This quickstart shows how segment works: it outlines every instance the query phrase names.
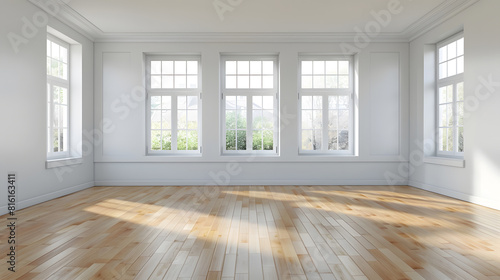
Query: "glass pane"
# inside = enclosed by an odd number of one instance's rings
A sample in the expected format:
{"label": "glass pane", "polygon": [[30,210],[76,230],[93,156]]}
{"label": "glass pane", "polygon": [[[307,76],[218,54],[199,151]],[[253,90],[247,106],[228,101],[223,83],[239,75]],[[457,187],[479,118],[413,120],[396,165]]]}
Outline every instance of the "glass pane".
{"label": "glass pane", "polygon": [[312,143],[313,135],[313,131],[311,130],[303,130],[302,133],[302,150],[312,150],[313,148]]}
{"label": "glass pane", "polygon": [[447,60],[448,59],[447,52],[447,48],[446,46],[439,48],[439,63],[441,63]]}
{"label": "glass pane", "polygon": [[463,127],[459,127],[458,130],[458,151],[460,152],[464,152],[464,131]]}
{"label": "glass pane", "polygon": [[448,45],[448,59],[451,59],[456,57],[457,55],[457,47],[456,42],[456,41],[449,44]]}
{"label": "glass pane", "polygon": [[161,104],[162,108],[163,109],[171,109],[171,96],[163,96],[161,97],[162,105]]}
{"label": "glass pane", "polygon": [[162,110],[161,119],[162,127],[160,128],[165,129],[171,129],[171,110]]}
{"label": "glass pane", "polygon": [[268,129],[273,129],[274,125],[274,118],[273,111],[271,110],[263,110],[262,120],[263,122],[263,128]]}
{"label": "glass pane", "polygon": [[329,108],[330,109],[337,109],[338,103],[338,96],[329,96],[328,98],[329,106],[328,104]]}
{"label": "glass pane", "polygon": [[238,61],[237,64],[237,74],[240,75],[248,75],[249,73],[249,61]]}
{"label": "glass pane", "polygon": [[236,74],[236,62],[234,61],[226,61],[226,66],[225,70],[226,74]]}
{"label": "glass pane", "polygon": [[236,100],[237,104],[237,108],[239,109],[243,109],[243,110],[247,108],[247,97],[245,96],[237,96]]}
{"label": "glass pane", "polygon": [[49,40],[47,40],[47,57],[50,57],[51,55],[51,41]]}
{"label": "glass pane", "polygon": [[64,63],[68,63],[68,52],[67,48],[61,46],[60,49],[60,61],[62,61]]}
{"label": "glass pane", "polygon": [[247,127],[247,111],[245,110],[240,110],[238,111],[237,128],[240,129],[246,129]]}
{"label": "glass pane", "polygon": [[236,109],[236,96],[226,96],[225,98],[226,100],[226,104],[225,104],[226,109]]}
{"label": "glass pane", "polygon": [[442,87],[440,88],[439,89],[439,104],[447,103],[447,87]]}
{"label": "glass pane", "polygon": [[445,151],[446,147],[446,129],[444,128],[440,128],[439,131],[439,151]]}
{"label": "glass pane", "polygon": [[253,150],[262,150],[262,131],[258,130],[257,131],[253,131],[252,140],[253,138]]}
{"label": "glass pane", "polygon": [[314,130],[312,142],[313,150],[321,150],[322,146],[322,134],[321,130]]}
{"label": "glass pane", "polygon": [[439,126],[443,127],[447,126],[447,115],[446,111],[447,105],[440,105],[439,108]]}
{"label": "glass pane", "polygon": [[302,96],[302,109],[312,109],[313,97],[311,96]]}
{"label": "glass pane", "polygon": [[161,73],[165,75],[165,74],[172,75],[174,74],[174,62],[172,61],[163,61],[162,64],[162,69]]}
{"label": "glass pane", "polygon": [[53,42],[52,41],[51,52],[51,56],[52,58],[57,59],[59,58],[59,47],[60,49],[59,45]]}
{"label": "glass pane", "polygon": [[151,110],[151,129],[161,129],[162,127],[162,111],[160,110]]}
{"label": "glass pane", "polygon": [[63,79],[67,80],[68,78],[68,65],[64,63],[59,65],[63,66],[62,67],[62,79]]}
{"label": "glass pane", "polygon": [[177,116],[177,125],[179,129],[186,129],[187,127],[187,121],[186,110],[179,110]]}
{"label": "glass pane", "polygon": [[160,109],[161,103],[161,97],[159,96],[152,96],[151,99],[151,109]]}
{"label": "glass pane", "polygon": [[338,88],[338,76],[326,76],[326,88]]}
{"label": "glass pane", "polygon": [[187,128],[196,130],[198,127],[198,114],[197,110],[188,110],[187,117]]}
{"label": "glass pane", "polygon": [[312,88],[312,76],[302,76],[301,87],[304,89],[308,89]]}
{"label": "glass pane", "polygon": [[272,96],[263,96],[263,109],[271,109],[271,111],[274,107],[273,106],[274,101],[273,103],[274,97]]}
{"label": "glass pane", "polygon": [[340,61],[338,62],[339,68],[339,74],[341,74],[348,75],[349,73],[349,61]]}
{"label": "glass pane", "polygon": [[274,87],[274,77],[272,76],[263,76],[262,79],[263,84],[262,88],[267,89],[275,88]]}
{"label": "glass pane", "polygon": [[188,131],[187,149],[190,150],[198,150],[198,132],[196,131]]}
{"label": "glass pane", "polygon": [[226,122],[226,129],[235,129],[236,127],[236,111],[234,110],[226,110],[226,116],[225,114]]}
{"label": "glass pane", "polygon": [[186,88],[186,76],[182,75],[176,75],[175,77],[174,75],[175,88],[181,89],[182,88]]}
{"label": "glass pane", "polygon": [[339,150],[348,150],[349,148],[349,137],[348,132],[347,130],[343,130],[341,131],[340,132],[338,142],[339,142],[338,147]]}
{"label": "glass pane", "polygon": [[253,96],[252,101],[253,105],[252,106],[253,109],[262,109],[263,107],[263,100],[262,96]]}
{"label": "glass pane", "polygon": [[321,129],[322,127],[322,111],[320,110],[314,110],[313,113],[313,128],[317,129]]}
{"label": "glass pane", "polygon": [[151,76],[151,88],[155,89],[160,88],[161,88],[161,76]]}
{"label": "glass pane", "polygon": [[157,74],[157,75],[161,74],[161,61],[151,61],[151,74]]}
{"label": "glass pane", "polygon": [[329,138],[328,149],[331,150],[336,150],[338,149],[338,145],[337,143],[338,139],[338,135],[337,130],[330,130],[329,133]]}
{"label": "glass pane", "polygon": [[339,129],[344,130],[348,130],[349,128],[349,111],[347,110],[339,110]]}
{"label": "glass pane", "polygon": [[163,131],[162,134],[162,150],[171,150],[171,145],[172,141],[171,136],[171,131],[169,130],[167,131]]}
{"label": "glass pane", "polygon": [[237,133],[237,149],[240,150],[246,150],[246,131],[242,130],[238,130]]}
{"label": "glass pane", "polygon": [[68,127],[68,107],[66,106],[60,106],[61,108],[61,112],[62,126],[66,128]]}
{"label": "glass pane", "polygon": [[325,61],[313,61],[313,74],[316,75],[324,75],[325,73]]}
{"label": "glass pane", "polygon": [[312,75],[312,61],[302,61],[301,66],[301,74],[304,75]]}
{"label": "glass pane", "polygon": [[55,128],[59,127],[59,120],[60,112],[59,107],[58,105],[54,105],[53,122],[52,127],[56,127]]}
{"label": "glass pane", "polygon": [[177,99],[177,109],[179,110],[183,109],[187,109],[187,96],[178,96]]}
{"label": "glass pane", "polygon": [[68,149],[68,130],[66,129],[62,129],[60,132],[60,151],[67,151]]}
{"label": "glass pane", "polygon": [[263,150],[274,150],[273,139],[273,131],[271,130],[264,130],[263,133]]}
{"label": "glass pane", "polygon": [[310,110],[302,110],[302,129],[312,129],[312,111]]}
{"label": "glass pane", "polygon": [[262,88],[262,77],[260,76],[251,76],[250,79],[250,88]]}
{"label": "glass pane", "polygon": [[453,132],[453,128],[448,128],[447,131],[447,142],[448,146],[447,151],[453,152],[454,150],[454,145]]}
{"label": "glass pane", "polygon": [[448,61],[448,74],[449,76],[453,76],[457,74],[457,63],[456,59],[455,59]]}
{"label": "glass pane", "polygon": [[226,131],[226,150],[236,150],[236,132],[233,130],[228,130],[230,131]]}
{"label": "glass pane", "polygon": [[350,96],[339,96],[339,109],[349,109],[350,101]]}
{"label": "glass pane", "polygon": [[447,77],[447,63],[443,63],[439,65],[439,79],[442,79]]}
{"label": "glass pane", "polygon": [[464,125],[464,103],[462,102],[457,102],[457,119],[459,127]]}
{"label": "glass pane", "polygon": [[464,72],[464,58],[462,55],[461,57],[457,58],[457,74],[460,74]]}
{"label": "glass pane", "polygon": [[452,127],[453,125],[453,104],[448,104],[446,105],[447,107],[447,122],[446,126]]}
{"label": "glass pane", "polygon": [[250,64],[250,74],[255,75],[260,75],[262,72],[262,62],[260,61],[251,61]]}
{"label": "glass pane", "polygon": [[263,74],[266,75],[273,75],[274,73],[274,62],[272,61],[263,61]]}
{"label": "glass pane", "polygon": [[177,150],[187,150],[187,131],[185,130],[179,130],[177,134]]}
{"label": "glass pane", "polygon": [[59,152],[59,136],[58,129],[54,129],[52,135],[53,135],[52,139],[53,143],[53,152]]}
{"label": "glass pane", "polygon": [[236,88],[236,76],[226,76],[226,80],[225,85],[227,89],[232,89]]}
{"label": "glass pane", "polygon": [[326,61],[326,74],[338,74],[338,65],[337,61]]}
{"label": "glass pane", "polygon": [[194,75],[198,74],[198,62],[196,61],[187,61],[187,74],[191,74]]}
{"label": "glass pane", "polygon": [[313,109],[323,110],[321,109],[323,108],[322,105],[323,97],[321,96],[313,96]]}
{"label": "glass pane", "polygon": [[326,88],[325,87],[325,76],[314,76],[313,81],[313,88],[318,89]]}
{"label": "glass pane", "polygon": [[66,105],[68,104],[68,98],[67,89],[65,88],[59,88],[59,90],[60,90],[58,103]]}
{"label": "glass pane", "polygon": [[174,74],[177,75],[185,75],[187,72],[187,66],[186,61],[175,61],[174,68]]}
{"label": "glass pane", "polygon": [[172,76],[162,76],[162,88],[171,89],[175,88],[174,87],[174,77]]}
{"label": "glass pane", "polygon": [[152,130],[151,133],[151,149],[154,150],[161,150],[161,140],[160,142],[161,136],[161,131],[159,130]]}
{"label": "glass pane", "polygon": [[192,88],[190,89],[197,88],[198,88],[198,77],[196,76],[187,76],[187,88]]}
{"label": "glass pane", "polygon": [[197,109],[198,107],[198,97],[196,96],[187,96],[187,108],[190,109]]}
{"label": "glass pane", "polygon": [[339,88],[349,88],[349,77],[347,76],[340,76],[338,77],[339,81]]}
{"label": "glass pane", "polygon": [[449,85],[448,87],[447,85],[447,102],[449,103],[453,102],[453,85]]}
{"label": "glass pane", "polygon": [[338,111],[336,110],[330,110],[329,113],[329,130],[337,130],[338,128]]}
{"label": "glass pane", "polygon": [[457,101],[463,101],[464,99],[464,83],[462,82],[457,84]]}
{"label": "glass pane", "polygon": [[253,110],[253,121],[252,125],[254,129],[262,129],[263,127],[263,121],[262,110]]}
{"label": "glass pane", "polygon": [[237,76],[237,80],[238,84],[237,83],[237,88],[242,89],[248,89],[249,87],[249,76]]}
{"label": "glass pane", "polygon": [[464,38],[462,38],[457,41],[457,56],[465,55],[464,54]]}

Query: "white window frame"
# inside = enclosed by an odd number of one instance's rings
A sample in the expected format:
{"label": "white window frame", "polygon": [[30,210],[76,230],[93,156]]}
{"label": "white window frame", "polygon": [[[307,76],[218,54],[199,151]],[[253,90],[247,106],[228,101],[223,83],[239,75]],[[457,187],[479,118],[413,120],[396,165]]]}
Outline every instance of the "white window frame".
{"label": "white window frame", "polygon": [[[221,107],[221,153],[224,155],[247,155],[249,154],[262,156],[269,155],[278,155],[279,141],[279,68],[279,55],[257,54],[221,54]],[[265,89],[226,89],[226,61],[273,61],[273,88]],[[253,150],[253,131],[252,122],[253,118],[252,99],[253,96],[271,96],[274,98],[273,107],[273,126],[274,130],[273,137],[273,150]],[[247,115],[246,140],[246,150],[227,150],[226,147],[226,96],[246,96]]]}
{"label": "white window frame", "polygon": [[[47,122],[47,157],[49,160],[65,158],[69,158],[71,153],[71,141],[70,137],[71,133],[71,118],[70,120],[71,102],[70,79],[71,75],[70,70],[71,66],[70,63],[71,53],[70,44],[51,34],[47,34],[47,41],[51,41],[67,49],[67,80],[47,74],[46,73],[47,79]],[[55,103],[53,99],[53,92],[55,87],[65,88],[67,92],[67,116],[66,114],[67,122],[67,132],[66,147],[64,147],[64,151],[56,152],[53,151],[54,148],[53,143],[52,134],[55,127],[53,126],[54,120],[54,111]]]}
{"label": "white window frame", "polygon": [[[298,151],[300,155],[321,155],[338,156],[354,155],[354,71],[354,56],[322,55],[305,54],[299,56],[298,67],[298,136]],[[304,89],[302,87],[302,61],[349,61],[349,88],[345,89],[346,88]],[[328,150],[328,144],[329,140],[328,129],[329,117],[328,113],[329,109],[328,98],[330,96],[349,96],[349,117],[348,140],[349,150]],[[302,96],[322,96],[322,121],[323,125],[322,130],[322,146],[320,150],[304,150],[302,146]]]}
{"label": "white window frame", "polygon": [[[147,155],[176,155],[180,156],[197,155],[201,155],[202,151],[202,128],[202,85],[201,87],[202,78],[201,55],[169,55],[147,54],[146,57],[146,81],[147,103],[146,101],[147,127],[146,131],[147,151]],[[198,61],[198,88],[181,88],[183,89],[176,88],[170,89],[158,88],[152,89],[151,86],[151,61]],[[198,135],[198,146],[197,150],[177,150],[177,134],[178,130],[177,115],[177,98],[181,96],[196,96],[198,99],[198,115],[197,119],[198,123],[197,129]],[[152,150],[151,143],[151,96],[171,96],[171,110],[172,114],[171,119],[171,129],[172,133],[171,140],[171,150]]]}
{"label": "white window frame", "polygon": [[[464,72],[456,75],[440,79],[439,76],[439,50],[440,48],[460,39],[465,37],[462,31],[436,44],[436,84],[435,94],[436,136],[436,155],[439,157],[464,158],[464,152],[458,151],[458,134],[458,113],[457,102],[461,102],[457,100],[457,85],[464,82],[464,78],[465,68]],[[440,126],[440,118],[439,89],[448,86],[453,84],[453,114],[453,147],[454,151],[440,151],[440,145],[441,139],[440,128],[445,128]],[[465,47],[464,49],[464,59],[465,57]]]}

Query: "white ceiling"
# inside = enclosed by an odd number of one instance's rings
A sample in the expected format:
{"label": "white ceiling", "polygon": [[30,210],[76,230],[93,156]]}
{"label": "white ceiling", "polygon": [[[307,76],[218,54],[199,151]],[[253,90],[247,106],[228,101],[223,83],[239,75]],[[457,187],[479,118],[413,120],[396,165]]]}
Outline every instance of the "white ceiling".
{"label": "white ceiling", "polygon": [[[367,22],[374,20],[371,11],[387,10],[387,5],[391,0],[214,0],[71,0],[68,5],[103,32],[279,32],[353,32],[356,26],[363,28]],[[393,16],[389,25],[382,32],[403,32],[414,23],[441,5],[445,0],[392,0],[399,2],[402,12]],[[231,12],[226,10],[220,17],[213,3],[220,3],[220,7],[225,4],[232,8]],[[232,7],[229,3],[236,3]]]}

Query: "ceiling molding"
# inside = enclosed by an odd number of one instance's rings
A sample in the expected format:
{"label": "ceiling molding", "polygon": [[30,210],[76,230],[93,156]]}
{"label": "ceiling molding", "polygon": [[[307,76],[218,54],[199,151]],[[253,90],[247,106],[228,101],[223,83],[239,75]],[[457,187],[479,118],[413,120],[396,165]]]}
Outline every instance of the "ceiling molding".
{"label": "ceiling molding", "polygon": [[[247,43],[251,42],[258,43],[262,43],[266,42],[277,43],[309,42],[322,43],[354,43],[357,36],[362,35],[355,32],[274,32],[246,32],[242,33],[234,32],[178,32],[156,33],[126,32],[104,32],[86,18],[71,8],[68,4],[71,0],[27,0],[50,14],[53,14],[46,9],[45,3],[49,1],[55,2],[59,5],[59,9],[55,17],[62,22],[75,29],[94,42],[165,42],[192,43],[215,42],[228,43],[232,42],[237,43]],[[362,34],[369,37],[371,42],[410,42],[440,24],[474,4],[481,0],[446,0],[433,10],[422,17],[412,24],[402,32],[394,32],[368,33]]]}

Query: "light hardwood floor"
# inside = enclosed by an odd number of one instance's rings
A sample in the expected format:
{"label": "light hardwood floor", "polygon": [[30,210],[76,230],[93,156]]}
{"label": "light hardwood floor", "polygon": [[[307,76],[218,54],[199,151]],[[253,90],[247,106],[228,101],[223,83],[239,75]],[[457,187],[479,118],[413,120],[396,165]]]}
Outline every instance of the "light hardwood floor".
{"label": "light hardwood floor", "polygon": [[[405,186],[241,186],[237,187],[96,187],[25,209],[17,212],[17,273],[7,272],[6,257],[1,258],[0,279],[294,279],[500,279],[500,212]],[[2,256],[7,249],[7,232],[2,229],[0,237]]]}

